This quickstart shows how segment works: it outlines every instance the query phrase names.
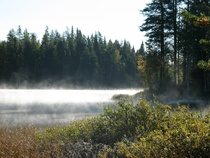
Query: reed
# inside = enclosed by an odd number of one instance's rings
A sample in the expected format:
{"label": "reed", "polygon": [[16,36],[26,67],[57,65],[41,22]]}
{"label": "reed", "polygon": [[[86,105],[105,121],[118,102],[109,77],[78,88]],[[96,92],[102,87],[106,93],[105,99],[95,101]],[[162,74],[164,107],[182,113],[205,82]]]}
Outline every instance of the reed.
{"label": "reed", "polygon": [[7,158],[20,157],[39,157],[39,146],[38,139],[35,135],[35,131],[36,131],[35,127],[31,126],[23,126],[25,127],[20,127],[14,128],[4,127],[0,128],[0,157],[2,158],[9,157]]}

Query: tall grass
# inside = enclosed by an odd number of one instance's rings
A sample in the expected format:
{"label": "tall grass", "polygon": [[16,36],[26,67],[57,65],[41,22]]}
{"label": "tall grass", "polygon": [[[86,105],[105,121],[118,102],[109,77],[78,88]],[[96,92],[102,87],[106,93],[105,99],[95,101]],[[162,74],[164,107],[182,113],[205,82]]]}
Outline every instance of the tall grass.
{"label": "tall grass", "polygon": [[0,128],[0,157],[3,158],[23,157],[39,157],[39,144],[38,139],[35,135],[35,128],[31,126],[26,126],[28,127],[10,128],[8,128],[4,127]]}
{"label": "tall grass", "polygon": [[132,100],[122,100],[111,106],[104,106],[104,113],[96,117],[85,119],[81,121],[75,121],[68,125],[60,125],[38,129],[32,126],[13,128],[0,128],[0,157],[60,157],[58,158],[69,157],[75,158],[79,157],[83,158],[90,157],[92,158],[97,157],[118,157],[122,158],[127,157],[133,158],[146,157],[172,157],[176,158],[181,157],[209,157],[210,153],[210,113],[203,114],[199,112],[193,112],[183,105],[176,108],[172,108],[169,106],[156,103],[156,106],[152,106],[151,102],[140,100],[138,104],[133,104]]}

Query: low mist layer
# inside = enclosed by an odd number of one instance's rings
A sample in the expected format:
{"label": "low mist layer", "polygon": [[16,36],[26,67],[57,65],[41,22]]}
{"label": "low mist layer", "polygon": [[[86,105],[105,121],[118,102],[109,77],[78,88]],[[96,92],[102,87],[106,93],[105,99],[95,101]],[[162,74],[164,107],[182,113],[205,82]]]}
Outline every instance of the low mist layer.
{"label": "low mist layer", "polygon": [[75,119],[96,115],[102,112],[101,106],[98,104],[110,104],[115,102],[111,99],[113,95],[119,94],[134,95],[141,90],[128,89],[130,90],[54,90],[44,90],[14,89],[1,89],[0,92],[0,123],[4,125],[11,125],[26,124],[30,123],[39,124],[65,123]]}

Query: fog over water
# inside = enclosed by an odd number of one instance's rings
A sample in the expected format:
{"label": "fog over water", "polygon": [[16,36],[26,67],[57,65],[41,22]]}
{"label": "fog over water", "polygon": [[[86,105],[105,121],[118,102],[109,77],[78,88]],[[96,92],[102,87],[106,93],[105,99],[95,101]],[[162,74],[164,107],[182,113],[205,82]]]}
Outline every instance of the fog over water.
{"label": "fog over water", "polygon": [[45,125],[60,123],[67,123],[73,120],[96,115],[102,112],[101,106],[98,104],[110,104],[115,101],[111,100],[112,96],[116,94],[124,94],[133,95],[139,92],[140,90],[133,89],[111,90],[58,90],[54,89],[50,90],[44,90],[14,89],[0,89],[0,126],[14,126],[26,124]]}

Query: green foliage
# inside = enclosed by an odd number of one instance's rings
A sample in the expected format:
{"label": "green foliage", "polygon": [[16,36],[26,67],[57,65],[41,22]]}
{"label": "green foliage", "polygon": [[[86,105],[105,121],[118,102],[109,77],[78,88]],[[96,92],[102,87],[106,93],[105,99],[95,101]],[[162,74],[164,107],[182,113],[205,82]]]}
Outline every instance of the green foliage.
{"label": "green foliage", "polygon": [[105,38],[101,36],[99,32],[87,37],[78,29],[74,32],[73,26],[71,32],[67,28],[66,32],[61,35],[58,31],[50,31],[47,26],[41,42],[37,39],[35,34],[31,34],[26,30],[22,33],[20,25],[17,31],[12,29],[8,34],[7,41],[0,42],[0,59],[1,63],[0,72],[0,81],[7,81],[11,84],[15,84],[15,86],[21,86],[22,81],[26,80],[30,83],[35,83],[47,80],[49,79],[51,82],[64,81],[66,82],[66,86],[70,84],[74,84],[93,86],[111,86],[121,83],[121,85],[128,84],[132,85],[134,83],[136,76],[136,59],[135,52],[126,40],[123,44],[116,40],[113,43],[111,40],[107,43]]}
{"label": "green foliage", "polygon": [[127,100],[123,99],[112,106],[104,106],[104,112],[100,116],[71,123],[70,125],[64,126],[51,127],[47,128],[43,131],[38,131],[36,134],[42,144],[42,150],[46,144],[50,144],[50,146],[55,146],[59,144],[63,144],[63,146],[68,146],[68,144],[75,144],[85,142],[91,142],[92,146],[97,146],[99,144],[104,144],[104,149],[97,152],[99,157],[145,157],[207,157],[210,153],[210,117],[209,113],[204,114],[197,112],[190,111],[186,106],[179,106],[173,109],[170,106],[155,102],[155,106],[152,106],[152,102],[141,100],[135,105],[132,100]]}
{"label": "green foliage", "polygon": [[208,157],[210,150],[210,143],[209,145],[210,138],[209,131],[210,133],[209,119],[207,119],[200,114],[198,114],[188,111],[188,109],[184,107],[180,107],[174,110],[176,111],[168,119],[160,120],[163,122],[158,121],[158,127],[154,130],[150,132],[147,136],[137,139],[133,142],[129,144],[123,142],[115,143],[118,147],[118,151],[119,155],[123,155],[126,157]]}
{"label": "green foliage", "polygon": [[82,121],[76,121],[70,124],[72,125],[68,126],[59,126],[61,125],[51,127],[47,127],[44,132],[40,131],[37,131],[36,134],[40,141],[45,143],[47,142],[51,144],[55,144],[59,143],[63,144],[74,143],[82,141],[88,141],[90,138],[90,133],[89,133],[91,122],[92,119],[86,119]]}
{"label": "green foliage", "polygon": [[208,60],[208,62],[201,60],[200,60],[197,65],[200,69],[209,70],[210,70],[210,60]]}
{"label": "green foliage", "polygon": [[161,62],[157,54],[157,53],[154,52],[149,54],[145,57],[144,57],[140,55],[137,60],[137,68],[139,72],[139,77],[140,75],[141,82],[143,86],[149,87],[150,90],[157,90],[158,88],[158,86],[157,86],[160,79],[160,74]]}
{"label": "green foliage", "polygon": [[[143,118],[145,122],[145,127],[144,124],[135,124],[136,132],[135,139],[131,141],[127,138],[130,141],[122,141],[115,143],[116,149],[107,151],[108,153],[115,152],[120,156],[125,157],[188,157],[207,157],[210,153],[210,134],[209,136],[210,129],[210,125],[209,114],[205,115],[205,116],[200,113],[191,112],[185,107],[179,107],[175,109],[171,110],[171,107],[164,105],[159,104],[158,106],[154,107],[150,107],[149,114],[145,107],[143,109],[147,111],[147,117]],[[144,130],[146,126],[147,130]],[[103,155],[108,155],[107,153]]]}
{"label": "green foliage", "polygon": [[[195,16],[197,15],[192,14],[185,10],[183,10],[181,14],[184,18],[184,20],[195,25],[196,26],[205,28],[209,28],[210,24],[210,17],[209,17],[202,13],[201,14],[200,16]],[[200,39],[200,43],[205,51],[209,51],[210,42],[209,41],[209,30],[207,30],[206,37],[208,39]],[[200,69],[209,70],[210,68],[210,60],[207,61],[209,62],[207,62],[203,60],[199,60],[197,64],[197,65]]]}
{"label": "green foliage", "polygon": [[200,16],[195,16],[197,15],[192,14],[186,10],[183,10],[180,14],[183,16],[184,20],[188,22],[189,23],[191,23],[195,25],[196,26],[202,27],[206,28],[204,27],[208,27],[210,26],[209,24],[210,18],[203,13],[200,14]]}

